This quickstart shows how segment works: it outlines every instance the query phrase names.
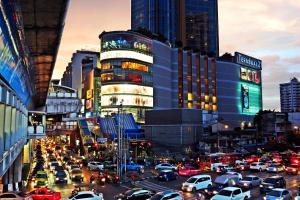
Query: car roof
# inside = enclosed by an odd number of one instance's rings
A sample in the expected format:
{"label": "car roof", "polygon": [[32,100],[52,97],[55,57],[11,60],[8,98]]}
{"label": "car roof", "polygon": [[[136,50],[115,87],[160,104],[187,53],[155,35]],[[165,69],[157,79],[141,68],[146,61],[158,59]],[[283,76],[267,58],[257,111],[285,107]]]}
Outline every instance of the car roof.
{"label": "car roof", "polygon": [[197,175],[190,177],[193,178],[198,178],[207,177],[211,178],[211,176],[209,175],[203,174],[201,175]]}
{"label": "car roof", "polygon": [[275,188],[272,190],[282,192],[286,190],[287,189],[279,188]]}
{"label": "car roof", "polygon": [[159,172],[166,172],[164,173],[169,172],[174,172],[171,170],[162,170]]}
{"label": "car roof", "polygon": [[92,195],[96,194],[92,191],[81,191],[77,193],[77,195],[84,194],[94,194]]}
{"label": "car roof", "polygon": [[[176,193],[176,191],[172,190],[168,190],[170,191],[165,191],[157,193],[158,194],[165,195],[171,193]],[[178,193],[178,192],[177,191],[177,193]]]}
{"label": "car roof", "polygon": [[235,191],[233,190],[239,189],[241,188],[235,187],[227,187],[222,190],[224,190]]}
{"label": "car roof", "polygon": [[269,177],[267,178],[272,178],[276,179],[283,178],[282,176],[276,175],[274,176]]}
{"label": "car roof", "polygon": [[257,177],[259,176],[253,175],[247,175],[244,177]]}

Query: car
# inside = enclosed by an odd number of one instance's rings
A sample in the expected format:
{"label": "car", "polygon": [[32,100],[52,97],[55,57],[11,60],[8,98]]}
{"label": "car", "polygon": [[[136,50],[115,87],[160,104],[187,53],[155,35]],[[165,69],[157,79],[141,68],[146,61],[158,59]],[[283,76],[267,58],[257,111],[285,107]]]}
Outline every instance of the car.
{"label": "car", "polygon": [[101,193],[98,194],[92,191],[81,191],[77,193],[76,193],[68,198],[68,200],[81,200],[79,199],[86,200],[104,200],[103,194]]}
{"label": "car", "polygon": [[[126,170],[131,171],[129,170],[136,171],[144,169],[144,167],[145,166],[137,164],[133,162],[130,162],[126,164]],[[125,170],[125,165],[122,165],[122,169]]]}
{"label": "car", "polygon": [[217,166],[215,169],[216,172],[220,174],[224,174],[225,173],[233,170],[234,168],[233,167],[226,164],[222,164],[222,165]]}
{"label": "car", "polygon": [[295,165],[288,165],[290,166],[286,167],[285,172],[287,174],[291,174],[295,175],[299,174],[300,169],[298,165],[294,164]]}
{"label": "car", "polygon": [[100,162],[94,161],[92,161],[87,164],[89,165],[87,165],[90,170],[100,170],[100,171],[104,170],[104,164]]}
{"label": "car", "polygon": [[281,164],[279,163],[275,163],[273,164],[268,167],[267,168],[267,172],[284,172],[285,171],[285,167]]}
{"label": "car", "polygon": [[182,184],[182,191],[192,192],[196,192],[198,190],[207,188],[212,186],[212,182],[211,177],[210,175],[198,175],[190,177],[187,181]]}
{"label": "car", "polygon": [[153,191],[147,190],[140,188],[134,188],[130,190],[129,190],[114,197],[114,199],[119,200],[139,200],[148,199],[152,197],[155,193]]}
{"label": "car", "polygon": [[170,163],[163,163],[159,164],[155,166],[155,170],[165,170],[163,169],[172,170],[177,170],[178,169],[177,166],[169,164]]}
{"label": "car", "polygon": [[83,164],[83,160],[86,158],[83,156],[73,156],[72,159],[74,162],[82,167],[83,166],[82,162]]}
{"label": "car", "polygon": [[178,170],[179,175],[184,176],[189,176],[196,175],[201,173],[201,170],[193,166],[185,166],[181,168]]}
{"label": "car", "polygon": [[47,188],[40,188],[30,192],[31,195],[33,200],[60,200],[61,198],[61,193],[59,192],[52,191]]}
{"label": "car", "polygon": [[184,197],[182,192],[178,191],[165,191],[163,192],[159,192],[150,198],[150,200],[168,200],[166,199],[171,200],[184,200]]}
{"label": "car", "polygon": [[72,169],[70,173],[71,180],[76,181],[83,181],[84,177],[83,179],[83,174],[81,170],[82,169],[76,168],[74,169]]}
{"label": "car", "polygon": [[176,180],[178,176],[178,174],[172,170],[161,170],[157,177],[158,180],[161,181],[167,181]]}
{"label": "car", "polygon": [[71,164],[73,165],[67,166],[67,170],[70,172],[74,169],[80,169],[81,168],[80,165],[76,164]]}
{"label": "car", "polygon": [[271,176],[273,177],[269,177],[265,179],[264,179],[260,185],[260,193],[266,193],[270,191],[275,188],[284,188],[286,187],[286,183],[285,179],[281,176]]}
{"label": "car", "polygon": [[254,162],[250,164],[250,170],[265,171],[267,169],[267,165],[261,162]]}
{"label": "car", "polygon": [[254,175],[249,175],[247,176],[246,176],[238,182],[238,186],[248,188],[252,188],[256,186],[259,186],[260,185],[262,180],[260,180],[262,179]]}
{"label": "car", "polygon": [[54,171],[56,167],[60,165],[58,161],[53,161],[55,162],[51,162],[50,167],[50,172],[53,172]]}
{"label": "car", "polygon": [[12,192],[8,192],[0,194],[0,200],[32,200],[32,199],[31,195],[27,195],[25,196]]}
{"label": "car", "polygon": [[224,174],[227,175],[225,174],[232,175],[236,175],[239,179],[240,180],[243,178],[241,173],[236,172],[232,171],[229,171]]}
{"label": "car", "polygon": [[65,171],[61,170],[59,171],[57,171],[55,175],[55,183],[59,183],[64,182],[62,183],[67,183],[67,173],[66,175]]}
{"label": "car", "polygon": [[292,195],[290,191],[285,189],[279,188],[274,188],[276,189],[272,189],[269,193],[268,192],[264,198],[264,200],[279,200],[277,199],[284,200],[290,200],[292,199]]}
{"label": "car", "polygon": [[295,197],[294,199],[296,200],[300,200],[300,192],[298,192]]}
{"label": "car", "polygon": [[247,163],[240,163],[236,165],[236,170],[241,171],[249,170],[250,169],[250,165]]}
{"label": "car", "polygon": [[237,187],[227,187],[217,192],[219,193],[215,195],[210,199],[213,200],[243,200],[250,199],[251,195],[249,190],[242,189]]}
{"label": "car", "polygon": [[227,187],[229,187],[236,186],[239,181],[239,180],[238,176],[234,175],[232,175],[226,174],[228,175],[224,175],[216,177],[216,178],[212,186],[213,187],[209,187],[206,189],[204,189],[204,192],[206,197],[210,197],[216,194],[221,190]]}
{"label": "car", "polygon": [[59,171],[63,171],[64,170],[63,166],[59,165],[57,167],[56,165],[54,169],[53,170],[53,174],[55,174]]}
{"label": "car", "polygon": [[34,187],[44,187],[48,185],[48,177],[46,172],[44,171],[38,171],[36,175],[33,180]]}

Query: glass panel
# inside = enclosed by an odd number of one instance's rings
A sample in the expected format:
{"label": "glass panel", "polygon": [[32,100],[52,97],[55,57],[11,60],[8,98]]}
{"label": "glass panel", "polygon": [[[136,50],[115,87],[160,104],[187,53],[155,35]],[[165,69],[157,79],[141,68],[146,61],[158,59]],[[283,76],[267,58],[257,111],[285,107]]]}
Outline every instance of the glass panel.
{"label": "glass panel", "polygon": [[11,142],[10,144],[11,132],[11,106],[6,106],[5,117],[5,150],[7,150],[10,148]]}
{"label": "glass panel", "polygon": [[4,149],[4,120],[5,106],[4,104],[0,104],[0,158],[2,158]]}

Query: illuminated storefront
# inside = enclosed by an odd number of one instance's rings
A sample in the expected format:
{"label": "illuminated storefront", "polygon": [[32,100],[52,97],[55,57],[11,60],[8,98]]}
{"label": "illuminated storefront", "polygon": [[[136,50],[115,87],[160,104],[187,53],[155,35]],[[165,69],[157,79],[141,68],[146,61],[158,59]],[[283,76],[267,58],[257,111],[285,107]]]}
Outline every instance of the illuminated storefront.
{"label": "illuminated storefront", "polygon": [[112,113],[117,112],[121,102],[125,112],[132,113],[136,121],[140,122],[144,122],[145,110],[153,108],[153,93],[152,66],[153,62],[152,49],[152,40],[137,33],[128,31],[126,32],[105,32],[100,35],[101,45],[100,55],[101,71],[100,79],[101,81],[101,88],[100,92],[101,102],[100,108],[102,116]]}

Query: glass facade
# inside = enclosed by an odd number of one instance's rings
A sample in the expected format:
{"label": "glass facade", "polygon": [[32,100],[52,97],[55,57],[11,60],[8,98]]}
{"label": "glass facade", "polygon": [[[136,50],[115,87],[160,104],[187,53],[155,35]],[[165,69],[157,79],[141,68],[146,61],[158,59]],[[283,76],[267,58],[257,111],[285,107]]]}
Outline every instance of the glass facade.
{"label": "glass facade", "polygon": [[161,34],[175,47],[177,41],[181,41],[184,47],[189,47],[202,53],[203,54],[212,54],[219,55],[218,17],[218,4],[217,0],[186,0],[182,1],[176,0],[131,0],[131,28],[134,30],[138,30],[139,28],[143,28],[155,33]]}

